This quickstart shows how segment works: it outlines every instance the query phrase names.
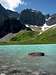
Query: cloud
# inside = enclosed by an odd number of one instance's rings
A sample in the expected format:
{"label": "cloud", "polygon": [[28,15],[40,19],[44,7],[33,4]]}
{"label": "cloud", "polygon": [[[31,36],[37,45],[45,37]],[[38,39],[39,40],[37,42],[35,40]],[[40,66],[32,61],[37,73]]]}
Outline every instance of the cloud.
{"label": "cloud", "polygon": [[19,5],[23,5],[24,3],[24,1],[22,0],[0,0],[0,4],[6,8],[7,9],[14,10],[14,8],[15,8]]}

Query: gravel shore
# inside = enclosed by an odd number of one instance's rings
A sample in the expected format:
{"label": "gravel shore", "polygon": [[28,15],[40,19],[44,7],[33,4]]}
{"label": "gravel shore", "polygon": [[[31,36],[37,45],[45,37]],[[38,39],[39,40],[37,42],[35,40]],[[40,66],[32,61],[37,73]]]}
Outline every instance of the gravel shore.
{"label": "gravel shore", "polygon": [[53,74],[43,70],[39,69],[40,70],[35,70],[33,69],[34,70],[27,68],[29,69],[25,68],[19,68],[21,67],[17,68],[15,68],[17,67],[12,65],[10,66],[5,65],[7,66],[2,65],[4,66],[0,66],[0,75],[56,75],[54,72]]}

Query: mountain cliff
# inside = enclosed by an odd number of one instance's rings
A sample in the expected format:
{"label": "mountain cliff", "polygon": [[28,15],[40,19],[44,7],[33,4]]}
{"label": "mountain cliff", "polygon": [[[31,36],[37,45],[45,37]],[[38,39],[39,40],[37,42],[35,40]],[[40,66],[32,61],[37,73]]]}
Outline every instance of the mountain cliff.
{"label": "mountain cliff", "polygon": [[2,6],[0,3],[0,30],[1,28],[1,27],[3,24],[6,19],[7,21],[8,15],[6,9],[3,7]]}
{"label": "mountain cliff", "polygon": [[9,33],[15,33],[20,31],[20,30],[25,28],[25,24],[24,26],[19,20],[19,14],[16,12],[12,12],[14,11],[7,10],[3,7],[2,6],[0,3],[0,38],[1,38]]}
{"label": "mountain cliff", "polygon": [[52,25],[56,24],[56,14],[52,14],[54,15],[51,15],[46,23],[46,24],[50,26],[51,25]]}

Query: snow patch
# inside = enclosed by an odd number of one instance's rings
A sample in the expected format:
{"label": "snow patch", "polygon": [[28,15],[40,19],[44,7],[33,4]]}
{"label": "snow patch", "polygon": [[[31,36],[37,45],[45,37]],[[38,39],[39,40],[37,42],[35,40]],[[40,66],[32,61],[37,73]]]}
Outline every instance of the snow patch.
{"label": "snow patch", "polygon": [[28,27],[30,26],[26,24],[25,26]]}
{"label": "snow patch", "polygon": [[46,21],[50,20],[51,18],[50,16],[47,20],[46,18]]}
{"label": "snow patch", "polygon": [[56,24],[49,26],[45,23],[42,27],[42,31],[48,30],[50,28],[54,26],[56,26]]}

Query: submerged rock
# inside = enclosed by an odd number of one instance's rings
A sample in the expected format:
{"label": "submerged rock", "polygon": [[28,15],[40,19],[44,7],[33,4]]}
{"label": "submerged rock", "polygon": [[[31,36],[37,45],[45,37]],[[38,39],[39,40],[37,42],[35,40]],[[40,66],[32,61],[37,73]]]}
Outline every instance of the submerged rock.
{"label": "submerged rock", "polygon": [[45,53],[41,52],[33,52],[28,54],[30,56],[45,56]]}

